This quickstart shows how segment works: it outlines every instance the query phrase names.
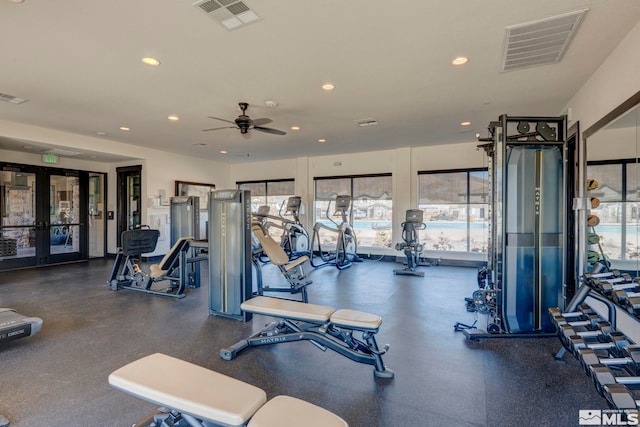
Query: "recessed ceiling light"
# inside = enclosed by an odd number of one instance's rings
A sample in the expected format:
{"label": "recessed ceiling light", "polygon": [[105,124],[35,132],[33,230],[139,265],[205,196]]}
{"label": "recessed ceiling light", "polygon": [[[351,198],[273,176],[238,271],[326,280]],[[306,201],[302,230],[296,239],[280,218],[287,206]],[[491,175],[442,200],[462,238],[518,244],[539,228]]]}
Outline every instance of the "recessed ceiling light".
{"label": "recessed ceiling light", "polygon": [[451,63],[452,65],[457,66],[463,65],[467,63],[469,60],[469,58],[465,57],[458,57],[454,59],[453,59]]}
{"label": "recessed ceiling light", "polygon": [[327,84],[322,85],[322,89],[326,91],[330,91],[335,89],[335,87],[334,85],[330,83],[325,83]]}
{"label": "recessed ceiling light", "polygon": [[220,150],[220,154],[226,154],[229,152],[225,150]]}
{"label": "recessed ceiling light", "polygon": [[168,120],[174,121],[178,121],[179,119],[179,117],[175,115],[170,115],[169,117],[168,115]]}
{"label": "recessed ceiling light", "polygon": [[102,131],[98,131],[97,130],[96,135],[101,136],[106,136],[109,134],[106,132]]}
{"label": "recessed ceiling light", "polygon": [[129,131],[130,129],[129,127],[121,126],[119,129],[123,131]]}
{"label": "recessed ceiling light", "polygon": [[25,149],[31,149],[34,147],[26,145],[21,148]]}
{"label": "recessed ceiling light", "polygon": [[322,138],[317,140],[319,141],[317,142],[321,143],[325,143],[326,141],[326,139]]}
{"label": "recessed ceiling light", "polygon": [[142,57],[142,62],[147,65],[153,66],[157,66],[160,65],[160,61],[158,59],[151,57],[144,57],[143,59]]}
{"label": "recessed ceiling light", "polygon": [[276,101],[272,100],[267,100],[266,102],[265,100],[265,105],[270,108],[274,108],[278,106],[278,103]]}
{"label": "recessed ceiling light", "polygon": [[469,121],[464,121],[459,124],[462,126],[467,126],[471,125],[471,122]]}
{"label": "recessed ceiling light", "polygon": [[15,3],[22,3],[25,1],[23,0],[9,0],[10,2]]}
{"label": "recessed ceiling light", "polygon": [[290,129],[295,131],[300,130],[300,127],[298,126],[291,126],[291,128]]}

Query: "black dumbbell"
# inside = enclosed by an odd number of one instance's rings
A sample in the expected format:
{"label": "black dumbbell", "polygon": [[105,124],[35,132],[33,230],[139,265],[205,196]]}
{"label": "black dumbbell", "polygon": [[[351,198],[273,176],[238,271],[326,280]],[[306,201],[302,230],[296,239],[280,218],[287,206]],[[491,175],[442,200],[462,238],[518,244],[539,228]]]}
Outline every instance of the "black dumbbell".
{"label": "black dumbbell", "polygon": [[602,364],[590,365],[591,376],[599,393],[604,396],[604,387],[607,385],[617,384],[630,385],[640,385],[640,376],[625,375],[625,371],[621,369],[619,370],[622,375],[617,375],[612,371],[610,367]]}
{"label": "black dumbbell", "polygon": [[588,374],[590,374],[590,367],[599,364],[607,366],[621,366],[626,365],[635,373],[639,373],[640,367],[640,346],[636,345],[628,345],[621,348],[616,348],[616,354],[612,355],[608,348],[604,354],[602,350],[595,350],[591,348],[583,348],[578,350],[578,358]]}
{"label": "black dumbbell", "polygon": [[586,272],[583,276],[587,279],[600,279],[610,277],[615,277],[619,275],[620,274],[618,270],[614,269],[606,272],[597,273],[595,274]]}
{"label": "black dumbbell", "polygon": [[[605,350],[620,351],[626,346],[631,344],[626,336],[620,332],[612,332],[606,335],[598,336],[596,340],[590,341],[592,340],[585,341],[585,338],[578,336],[573,336],[569,338],[569,346],[573,353],[577,356],[580,349]],[[608,341],[600,341],[601,337]]]}
{"label": "black dumbbell", "polygon": [[638,282],[632,280],[630,276],[626,273],[624,273],[616,278],[599,281],[597,281],[596,285],[599,291],[604,294],[608,295],[618,290],[629,290],[634,288],[638,286]]}
{"label": "black dumbbell", "polygon": [[634,290],[625,289],[613,291],[611,295],[611,299],[616,303],[621,304],[619,305],[625,306],[628,299],[632,297],[640,297],[640,292],[637,291],[640,290],[640,287],[636,287],[638,288]]}
{"label": "black dumbbell", "polygon": [[632,313],[637,316],[640,316],[640,294],[639,292],[638,296],[632,296],[628,297],[628,298],[625,305],[627,309],[630,313]]}
{"label": "black dumbbell", "polygon": [[612,407],[618,409],[636,409],[638,406],[638,402],[632,393],[625,384],[615,384],[608,384],[603,386],[603,394]]}

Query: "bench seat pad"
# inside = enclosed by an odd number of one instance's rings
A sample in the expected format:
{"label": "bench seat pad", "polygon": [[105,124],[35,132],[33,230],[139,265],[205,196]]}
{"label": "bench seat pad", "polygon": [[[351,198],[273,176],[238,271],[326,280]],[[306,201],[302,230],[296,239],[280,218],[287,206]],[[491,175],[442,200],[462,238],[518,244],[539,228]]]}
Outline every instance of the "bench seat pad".
{"label": "bench seat pad", "polygon": [[155,353],[130,363],[115,371],[109,377],[109,384],[118,389],[147,401],[185,413],[207,421],[233,426],[242,426],[266,401],[266,393],[262,389],[191,363],[159,353]]}
{"label": "bench seat pad", "polygon": [[382,318],[376,315],[364,312],[346,309],[341,309],[334,312],[331,316],[331,322],[337,326],[360,330],[377,331],[382,323]]}
{"label": "bench seat pad", "polygon": [[248,427],[348,427],[348,425],[343,419],[329,411],[305,401],[292,397],[280,395],[272,399],[261,408],[249,422]]}
{"label": "bench seat pad", "polygon": [[241,309],[248,312],[282,318],[310,322],[323,323],[327,322],[335,310],[330,307],[289,300],[260,296],[257,296],[246,301],[241,304]]}

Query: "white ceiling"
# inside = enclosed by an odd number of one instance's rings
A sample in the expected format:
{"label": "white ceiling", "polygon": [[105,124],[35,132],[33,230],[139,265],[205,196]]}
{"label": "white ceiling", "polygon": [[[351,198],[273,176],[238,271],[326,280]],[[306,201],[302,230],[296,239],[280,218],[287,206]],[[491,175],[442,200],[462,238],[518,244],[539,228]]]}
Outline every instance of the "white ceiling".
{"label": "white ceiling", "polygon": [[[30,100],[20,105],[0,101],[0,119],[96,137],[96,132],[106,132],[105,143],[116,141],[220,161],[241,162],[474,141],[476,131],[485,136],[488,123],[502,115],[560,115],[565,105],[616,45],[640,19],[640,0],[409,0],[392,2],[377,0],[243,0],[262,20],[230,31],[185,0],[26,0],[21,4],[0,0],[0,92]],[[506,27],[585,8],[589,9],[562,62],[507,72],[500,72]],[[207,116],[236,119],[238,101],[248,102],[251,118],[268,117],[274,121],[266,126],[287,131],[286,137],[251,131],[246,139],[235,128],[202,133],[202,129],[226,125]],[[48,141],[16,141],[0,137],[0,148],[28,151],[25,146],[46,146]],[[455,69],[449,62],[460,55],[471,58],[467,65]],[[143,56],[154,56],[162,62],[157,68],[140,63]],[[359,128],[355,121],[375,117],[379,125]],[[328,93],[320,88],[326,81],[335,84],[336,89]],[[99,161],[113,161],[113,153],[103,157],[92,151]],[[177,123],[166,119],[171,113],[181,117]],[[271,99],[279,104],[273,109],[264,104]],[[462,127],[461,121],[472,121],[472,126]],[[289,130],[295,124],[302,128],[298,131]],[[131,131],[118,130],[126,125]]]}

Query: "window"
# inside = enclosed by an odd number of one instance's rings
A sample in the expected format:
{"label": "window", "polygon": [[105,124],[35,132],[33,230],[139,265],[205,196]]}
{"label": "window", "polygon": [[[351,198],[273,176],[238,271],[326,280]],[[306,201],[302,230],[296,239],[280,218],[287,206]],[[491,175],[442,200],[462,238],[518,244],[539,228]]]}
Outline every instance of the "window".
{"label": "window", "polygon": [[640,167],[635,158],[624,160],[589,162],[587,168],[587,176],[598,181],[599,187],[589,192],[589,197],[597,197],[600,201],[600,205],[596,209],[591,209],[590,213],[598,215],[599,223],[594,229],[600,237],[600,246],[605,256],[612,260],[640,260],[639,242],[640,226]]}
{"label": "window", "polygon": [[467,170],[428,172],[418,172],[418,208],[424,211],[424,220],[427,226],[425,230],[421,230],[420,239],[426,250],[449,250],[467,252],[488,252],[488,173],[486,169],[471,169]]}
{"label": "window", "polygon": [[294,179],[283,179],[281,180],[271,180],[257,181],[237,182],[237,188],[243,190],[251,190],[251,208],[252,212],[257,212],[258,207],[266,205],[270,207],[269,215],[278,215],[283,204],[287,201],[289,197],[295,195],[295,183]]}
{"label": "window", "polygon": [[[374,247],[392,247],[392,174],[380,174],[378,175],[371,175],[340,177],[330,177],[314,178],[315,185],[314,216],[316,222],[322,222],[328,225],[333,226],[327,215],[339,224],[341,219],[333,217],[335,206],[334,202],[337,195],[350,195],[352,199],[351,209],[347,214],[347,219],[354,229],[359,246]],[[322,244],[335,244],[335,236],[325,230],[321,230],[320,240]]]}

